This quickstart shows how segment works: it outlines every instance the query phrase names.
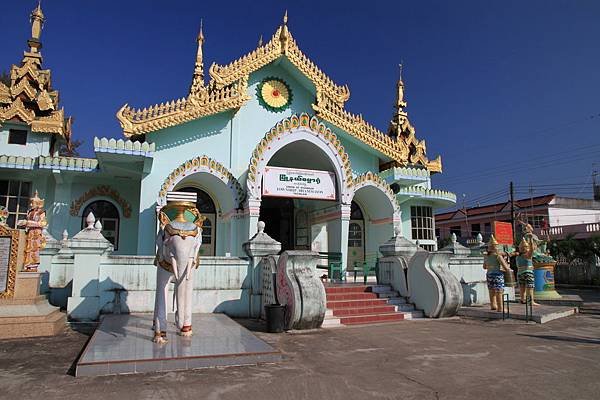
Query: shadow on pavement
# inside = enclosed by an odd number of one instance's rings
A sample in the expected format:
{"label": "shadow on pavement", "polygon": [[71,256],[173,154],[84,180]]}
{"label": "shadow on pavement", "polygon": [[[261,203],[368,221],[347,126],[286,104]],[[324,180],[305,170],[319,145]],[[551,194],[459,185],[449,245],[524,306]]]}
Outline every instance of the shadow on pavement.
{"label": "shadow on pavement", "polygon": [[590,344],[596,344],[600,345],[600,339],[587,338],[575,337],[560,336],[552,335],[542,335],[520,334],[516,334],[519,336],[523,336],[542,339],[558,341],[577,343]]}

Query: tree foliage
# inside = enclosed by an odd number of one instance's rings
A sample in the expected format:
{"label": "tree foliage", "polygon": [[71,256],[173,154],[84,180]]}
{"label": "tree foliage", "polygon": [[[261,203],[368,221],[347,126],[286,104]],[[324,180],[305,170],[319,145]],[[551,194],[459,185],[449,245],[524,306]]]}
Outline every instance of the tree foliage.
{"label": "tree foliage", "polygon": [[78,148],[82,145],[83,141],[79,140],[71,140],[71,141],[61,144],[60,148],[59,149],[59,154],[60,156],[69,157],[76,157],[80,156]]}
{"label": "tree foliage", "polygon": [[586,261],[595,256],[600,258],[600,236],[594,236],[587,239],[575,239],[575,234],[570,234],[565,239],[559,240],[554,240],[550,242],[548,248],[552,256],[557,260],[561,259],[566,261],[570,264],[576,260],[581,260]]}

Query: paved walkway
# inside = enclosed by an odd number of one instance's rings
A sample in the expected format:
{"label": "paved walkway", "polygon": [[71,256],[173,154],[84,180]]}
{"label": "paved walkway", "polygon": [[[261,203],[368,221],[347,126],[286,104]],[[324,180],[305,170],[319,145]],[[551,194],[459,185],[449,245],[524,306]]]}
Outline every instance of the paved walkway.
{"label": "paved walkway", "polygon": [[600,316],[582,314],[541,325],[516,321],[483,321],[454,319],[438,321],[408,321],[383,325],[322,330],[302,333],[274,334],[258,333],[259,336],[284,352],[284,361],[278,364],[176,372],[87,378],[74,378],[72,367],[88,338],[86,334],[70,331],[53,338],[0,341],[0,399],[65,399],[69,398],[108,399],[270,399],[459,399],[516,398],[523,392],[526,399],[597,399],[600,392]]}

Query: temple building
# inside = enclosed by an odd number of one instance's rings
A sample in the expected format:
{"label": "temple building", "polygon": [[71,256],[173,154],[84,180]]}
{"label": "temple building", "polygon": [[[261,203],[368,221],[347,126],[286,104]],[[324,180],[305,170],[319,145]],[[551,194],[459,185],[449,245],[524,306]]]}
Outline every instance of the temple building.
{"label": "temple building", "polygon": [[405,88],[401,75],[396,86],[396,104],[388,130],[383,132],[345,108],[350,95],[349,86],[337,84],[303,52],[289,30],[286,16],[271,38],[227,65],[205,64],[204,35],[201,29],[189,92],[172,95],[177,99],[165,99],[164,103],[136,108],[126,104],[116,113],[124,138],[94,138],[95,158],[70,157],[71,121],[59,105],[58,91],[52,87],[51,71],[43,68],[41,32],[45,17],[39,5],[31,15],[32,34],[21,63],[11,67],[9,80],[0,83],[0,203],[9,213],[8,223],[12,228],[25,215],[30,198],[36,190],[45,201],[50,235],[59,238],[80,232],[90,211],[102,223],[102,234],[113,244],[116,255],[154,255],[158,208],[165,205],[168,192],[196,192],[198,209],[204,216],[202,256],[245,256],[241,245],[256,234],[258,220],[266,222],[265,232],[282,244],[282,250],[298,249],[341,253],[346,270],[377,251],[399,229],[404,237],[429,250],[436,250],[434,210],[455,204],[455,194],[432,188],[431,176],[442,171],[441,157],[428,158],[424,139],[419,139],[406,111]]}

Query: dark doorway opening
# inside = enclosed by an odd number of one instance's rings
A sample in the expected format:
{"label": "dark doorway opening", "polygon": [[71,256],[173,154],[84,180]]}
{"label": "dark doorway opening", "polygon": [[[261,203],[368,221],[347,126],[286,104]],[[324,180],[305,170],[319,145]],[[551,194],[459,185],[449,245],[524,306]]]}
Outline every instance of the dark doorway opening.
{"label": "dark doorway opening", "polygon": [[294,203],[292,199],[287,198],[263,197],[261,203],[259,219],[265,222],[265,232],[274,239],[281,243],[282,247],[282,251],[294,249],[294,239],[293,235],[294,229]]}

